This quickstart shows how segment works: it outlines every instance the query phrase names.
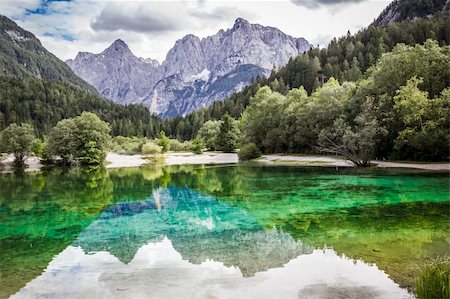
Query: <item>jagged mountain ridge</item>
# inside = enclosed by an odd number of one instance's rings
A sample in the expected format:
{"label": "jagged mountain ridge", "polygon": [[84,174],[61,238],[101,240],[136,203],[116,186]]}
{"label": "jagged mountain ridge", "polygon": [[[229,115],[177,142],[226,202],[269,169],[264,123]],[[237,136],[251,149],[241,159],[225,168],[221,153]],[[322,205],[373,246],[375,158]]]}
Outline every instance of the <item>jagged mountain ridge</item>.
{"label": "jagged mountain ridge", "polygon": [[74,72],[96,87],[101,94],[114,101],[122,104],[141,103],[157,114],[166,117],[184,115],[197,109],[208,106],[214,101],[223,99],[247,85],[257,76],[267,76],[274,67],[278,68],[287,63],[290,57],[294,57],[310,48],[310,44],[303,38],[295,38],[285,34],[278,29],[250,23],[239,17],[229,30],[220,30],[217,34],[201,39],[194,35],[190,34],[177,41],[169,51],[164,62],[160,66],[156,61],[135,57],[123,41],[117,40],[107,49],[99,54],[79,53],[75,59],[66,61]]}

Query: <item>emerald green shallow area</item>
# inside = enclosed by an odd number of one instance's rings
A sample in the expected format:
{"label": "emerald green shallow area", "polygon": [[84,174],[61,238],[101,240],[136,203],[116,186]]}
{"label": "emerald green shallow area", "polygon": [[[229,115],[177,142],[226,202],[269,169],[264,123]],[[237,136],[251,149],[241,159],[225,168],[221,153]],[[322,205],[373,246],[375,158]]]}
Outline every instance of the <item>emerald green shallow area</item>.
{"label": "emerald green shallow area", "polygon": [[211,260],[239,269],[245,279],[281,266],[298,257],[310,254],[316,249],[333,249],[337,254],[374,265],[388,274],[391,279],[402,287],[411,287],[418,269],[424,263],[439,256],[447,256],[450,242],[449,231],[449,173],[417,171],[368,169],[370,170],[305,167],[267,166],[242,164],[215,166],[148,166],[141,168],[118,169],[52,170],[20,175],[8,174],[0,175],[0,219],[1,281],[0,298],[7,298],[41,275],[55,258],[69,248],[81,248],[87,255],[106,251],[125,265],[132,261],[143,246],[167,239],[183,259],[196,266]]}

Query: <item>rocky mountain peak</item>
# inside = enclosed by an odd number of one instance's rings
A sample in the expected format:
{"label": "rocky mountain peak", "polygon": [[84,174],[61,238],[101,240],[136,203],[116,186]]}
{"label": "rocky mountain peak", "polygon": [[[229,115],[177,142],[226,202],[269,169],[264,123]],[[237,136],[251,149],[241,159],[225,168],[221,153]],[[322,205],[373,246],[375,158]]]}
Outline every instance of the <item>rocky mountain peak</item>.
{"label": "rocky mountain peak", "polygon": [[132,54],[132,53],[128,46],[123,40],[119,39],[117,39],[106,49],[105,49],[104,53],[107,52],[114,52],[122,54],[128,53],[126,54]]}
{"label": "rocky mountain peak", "polygon": [[246,20],[242,18],[237,18],[235,21],[233,28],[233,29],[248,28],[252,25]]}

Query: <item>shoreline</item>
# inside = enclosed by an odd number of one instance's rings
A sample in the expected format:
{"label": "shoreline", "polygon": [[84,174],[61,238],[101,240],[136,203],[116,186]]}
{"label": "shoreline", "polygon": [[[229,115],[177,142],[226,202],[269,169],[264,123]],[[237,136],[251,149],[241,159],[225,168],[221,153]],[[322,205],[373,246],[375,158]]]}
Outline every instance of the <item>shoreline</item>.
{"label": "shoreline", "polygon": [[[264,155],[252,162],[270,165],[283,165],[339,167],[355,167],[350,161],[338,157],[309,155],[293,155],[272,154],[268,155]],[[233,164],[238,163],[238,157],[236,153],[208,152],[198,155],[188,152],[175,152],[163,154],[165,165],[169,166],[172,165],[207,164]],[[137,167],[151,163],[151,158],[139,154],[131,155],[123,155],[109,152],[105,160],[105,168],[114,168]],[[445,170],[450,171],[450,163],[435,163],[380,161],[372,160],[373,167],[385,169],[386,168],[397,168],[441,171]],[[25,172],[38,171],[44,166],[38,158],[33,156],[27,159],[26,164]],[[10,155],[0,162],[1,166],[0,173],[9,173],[13,172],[13,156]]]}

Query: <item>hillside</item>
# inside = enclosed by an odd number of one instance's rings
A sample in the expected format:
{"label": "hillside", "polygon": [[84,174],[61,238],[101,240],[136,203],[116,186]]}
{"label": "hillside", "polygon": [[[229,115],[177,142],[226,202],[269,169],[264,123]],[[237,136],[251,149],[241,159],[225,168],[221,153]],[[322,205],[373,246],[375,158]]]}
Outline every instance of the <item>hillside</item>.
{"label": "hillside", "polygon": [[60,81],[72,84],[93,93],[98,94],[96,89],[77,76],[66,64],[44,48],[39,40],[31,33],[18,26],[15,22],[4,16],[0,15],[0,75],[5,76],[11,76],[23,78],[34,78],[55,81]]}
{"label": "hillside", "polygon": [[450,9],[450,0],[395,0],[383,10],[379,17],[375,20],[373,24],[377,26],[384,26],[389,24],[393,22],[401,22],[407,20],[414,20],[418,18],[427,18]]}
{"label": "hillside", "polygon": [[135,136],[144,136],[155,137],[159,131],[159,119],[151,114],[146,108],[140,105],[129,105],[125,106],[117,104],[74,86],[65,82],[42,80],[31,78],[0,77],[0,131],[11,123],[29,123],[33,125],[41,136],[48,133],[51,128],[63,119],[79,115],[85,111],[94,112],[102,119],[111,125],[112,135]]}

